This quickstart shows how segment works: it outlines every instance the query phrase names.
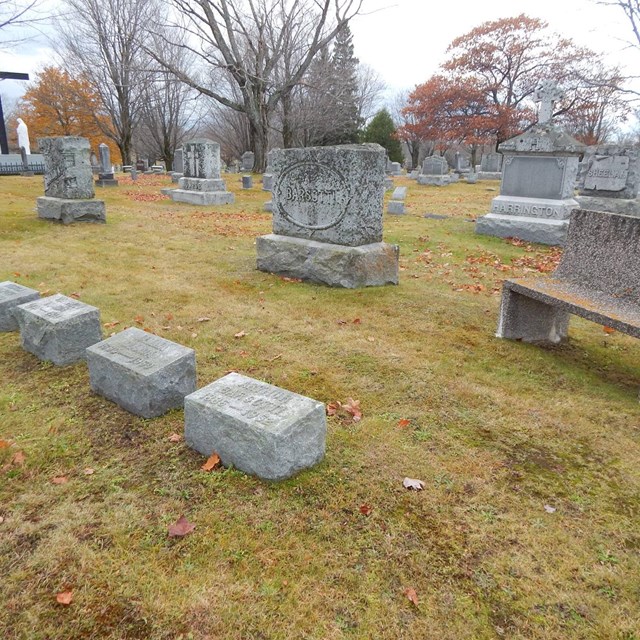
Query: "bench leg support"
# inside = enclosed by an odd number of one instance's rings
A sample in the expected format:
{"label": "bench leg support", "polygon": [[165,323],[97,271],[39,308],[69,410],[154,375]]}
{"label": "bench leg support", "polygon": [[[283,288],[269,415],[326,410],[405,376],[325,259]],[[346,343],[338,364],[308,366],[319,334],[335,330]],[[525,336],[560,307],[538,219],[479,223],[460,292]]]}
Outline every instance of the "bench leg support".
{"label": "bench leg support", "polygon": [[569,314],[556,307],[546,304],[503,287],[500,314],[496,336],[500,338],[512,339],[538,343],[557,344],[566,339],[569,322]]}

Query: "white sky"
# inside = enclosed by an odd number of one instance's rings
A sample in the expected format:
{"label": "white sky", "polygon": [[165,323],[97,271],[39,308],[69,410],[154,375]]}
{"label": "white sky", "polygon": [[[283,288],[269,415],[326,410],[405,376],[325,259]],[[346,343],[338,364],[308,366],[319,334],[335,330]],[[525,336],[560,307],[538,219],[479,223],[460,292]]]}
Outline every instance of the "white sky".
{"label": "white sky", "polygon": [[[640,73],[640,50],[627,47],[626,42],[631,39],[631,29],[620,9],[599,5],[593,0],[418,0],[364,0],[365,15],[359,16],[352,23],[356,57],[380,73],[389,88],[389,96],[403,89],[410,89],[428,79],[445,59],[447,46],[454,39],[486,21],[515,16],[521,13],[544,19],[554,31],[571,38],[579,45],[587,46],[606,55],[608,62],[624,65],[628,74]],[[12,51],[0,51],[0,70],[34,73],[43,65],[52,61],[52,53],[43,42],[35,40]],[[0,93],[10,99],[20,96],[26,87],[25,82],[1,81]]]}

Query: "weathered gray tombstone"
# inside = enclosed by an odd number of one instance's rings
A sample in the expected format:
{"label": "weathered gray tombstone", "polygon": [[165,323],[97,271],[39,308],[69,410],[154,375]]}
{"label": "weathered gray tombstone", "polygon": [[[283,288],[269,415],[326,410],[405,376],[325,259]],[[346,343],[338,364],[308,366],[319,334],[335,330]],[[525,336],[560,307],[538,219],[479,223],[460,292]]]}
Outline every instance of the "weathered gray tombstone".
{"label": "weathered gray tombstone", "polygon": [[210,205],[229,204],[234,202],[234,195],[226,190],[225,182],[221,179],[220,144],[207,139],[196,139],[186,143],[183,148],[184,176],[179,179],[179,188],[171,190],[168,194],[174,201],[197,205]]}
{"label": "weathered gray tombstone", "polygon": [[542,101],[539,122],[521,134],[501,144],[499,148],[504,155],[503,172],[499,196],[493,199],[490,213],[477,219],[476,233],[501,237],[516,237],[523,240],[552,245],[562,245],[566,236],[571,211],[579,205],[573,197],[579,161],[585,146],[552,124],[551,118],[553,103],[561,96],[554,83],[543,82],[538,89],[537,98]]}
{"label": "weathered gray tombstone", "polygon": [[241,159],[241,163],[240,170],[244,172],[250,172],[253,170],[255,159],[254,153],[250,151],[247,151],[242,154]]}
{"label": "weathered gray tombstone", "polygon": [[264,173],[262,177],[262,185],[263,190],[267,191],[271,191],[273,187],[273,180],[272,155],[272,151],[267,153],[267,165]]}
{"label": "weathered gray tombstone", "polygon": [[257,239],[257,265],[259,270],[326,284],[350,288],[398,283],[399,247],[382,243],[383,193],[385,162],[384,149],[376,144],[275,150],[273,162],[276,176],[273,191],[273,233]]}
{"label": "weathered gray tombstone", "polygon": [[10,281],[5,281],[0,283],[0,331],[4,332],[15,331],[20,327],[14,313],[17,306],[41,298],[38,291]]}
{"label": "weathered gray tombstone", "polygon": [[66,365],[84,359],[86,348],[102,340],[99,310],[95,307],[60,294],[50,296],[20,305],[15,308],[15,316],[19,325],[23,349],[35,355],[42,360],[50,361],[59,366]]}
{"label": "weathered gray tombstone", "polygon": [[471,172],[467,174],[466,178],[466,182],[469,184],[476,184],[478,180],[478,174],[474,172]]}
{"label": "weathered gray tombstone", "polygon": [[246,176],[242,176],[242,188],[245,189],[251,189],[253,186],[253,179],[252,175],[244,175]]}
{"label": "weathered gray tombstone", "polygon": [[424,159],[421,171],[418,177],[418,183],[424,185],[445,186],[449,184],[451,180],[449,173],[449,167],[445,158],[436,156],[431,156]]}
{"label": "weathered gray tombstone", "polygon": [[389,177],[385,177],[384,182],[384,188],[385,192],[391,190],[395,187],[394,186],[393,178]]}
{"label": "weathered gray tombstone", "polygon": [[44,157],[45,171],[44,181],[45,185],[45,196],[37,198],[37,207],[38,217],[68,224],[76,222],[106,222],[106,213],[104,201],[94,199],[94,189],[92,173],[89,159],[90,147],[87,139],[79,137],[52,137],[38,139],[39,147]]}
{"label": "weathered gray tombstone", "polygon": [[387,213],[395,215],[401,215],[405,213],[404,205],[404,201],[406,197],[407,187],[396,187],[392,195],[387,207]]}
{"label": "weathered gray tombstone", "polygon": [[178,183],[179,179],[184,176],[183,152],[182,148],[175,150],[173,164],[172,168],[171,179],[173,183]]}
{"label": "weathered gray tombstone", "polygon": [[269,481],[283,480],[320,462],[324,456],[326,444],[326,418],[324,405],[312,399],[236,373],[231,373],[187,396],[184,401],[185,439],[187,445],[207,457],[216,452],[225,466],[232,466],[244,472]]}
{"label": "weathered gray tombstone", "polygon": [[110,156],[110,151],[108,145],[102,143],[99,145],[100,169],[95,185],[99,187],[118,186],[118,181],[114,176]]}
{"label": "weathered gray tombstone", "polygon": [[105,340],[90,346],[86,351],[91,387],[93,391],[107,398],[133,414],[148,418],[157,417],[174,408],[182,407],[185,396],[196,391],[196,363],[194,350],[136,328],[129,328]]}
{"label": "weathered gray tombstone", "polygon": [[402,171],[402,167],[401,163],[397,162],[391,162],[390,165],[390,171],[391,175],[401,175]]}
{"label": "weathered gray tombstone", "polygon": [[482,155],[479,171],[477,172],[478,180],[500,180],[502,176],[503,158],[503,153],[486,153]]}
{"label": "weathered gray tombstone", "polygon": [[471,167],[469,159],[466,155],[456,150],[454,160],[455,164],[454,171],[458,174],[462,174],[466,175],[471,171]]}
{"label": "weathered gray tombstone", "polygon": [[25,147],[20,147],[20,151],[22,167],[21,176],[32,176],[34,175],[29,166],[28,155]]}
{"label": "weathered gray tombstone", "polygon": [[420,170],[419,169],[415,169],[413,170],[412,170],[408,177],[411,179],[416,180],[417,180],[420,174]]}
{"label": "weathered gray tombstone", "polygon": [[611,212],[640,217],[640,202],[637,197],[640,180],[640,155],[637,148],[611,145],[588,146],[578,174],[578,186],[579,194],[576,199],[582,209]]}

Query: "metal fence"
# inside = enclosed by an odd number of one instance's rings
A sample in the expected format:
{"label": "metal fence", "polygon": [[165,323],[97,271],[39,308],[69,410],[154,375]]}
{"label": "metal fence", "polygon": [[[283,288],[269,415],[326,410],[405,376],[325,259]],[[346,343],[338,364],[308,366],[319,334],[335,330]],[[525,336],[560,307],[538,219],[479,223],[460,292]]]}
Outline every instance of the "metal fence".
{"label": "metal fence", "polygon": [[[0,175],[20,175],[25,171],[23,163],[0,163]],[[28,170],[36,174],[44,174],[45,168],[43,163],[28,163]]]}

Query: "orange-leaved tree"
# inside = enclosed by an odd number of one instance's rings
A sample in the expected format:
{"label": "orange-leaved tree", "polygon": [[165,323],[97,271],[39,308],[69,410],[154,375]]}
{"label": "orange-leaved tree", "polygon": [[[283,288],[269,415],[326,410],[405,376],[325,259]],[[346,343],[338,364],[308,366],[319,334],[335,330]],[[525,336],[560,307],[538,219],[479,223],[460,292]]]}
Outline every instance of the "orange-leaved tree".
{"label": "orange-leaved tree", "polygon": [[101,110],[99,98],[86,81],[81,78],[74,78],[66,71],[54,66],[47,66],[38,75],[36,80],[31,84],[21,100],[20,107],[21,116],[29,127],[30,137],[34,140],[40,137],[53,136],[82,136],[89,140],[93,151],[97,154],[99,143],[105,143],[110,147],[112,162],[121,162],[120,155],[117,146],[102,133],[110,124],[108,116]]}
{"label": "orange-leaved tree", "polygon": [[597,54],[589,50],[576,46],[573,41],[549,31],[547,22],[521,14],[515,17],[486,22],[454,40],[448,48],[449,58],[443,68],[458,78],[475,80],[479,88],[493,104],[499,117],[495,141],[499,143],[517,134],[524,114],[516,113],[526,106],[540,81],[545,78],[554,79],[562,85],[573,81],[580,66]]}
{"label": "orange-leaved tree", "polygon": [[471,147],[472,161],[475,165],[475,153],[478,145],[492,142],[501,123],[500,111],[488,98],[475,78],[453,78],[435,74],[426,82],[418,86],[409,94],[406,105],[402,112],[405,122],[398,134],[403,139],[417,139],[434,142],[436,149],[442,150],[453,144],[465,144]]}

